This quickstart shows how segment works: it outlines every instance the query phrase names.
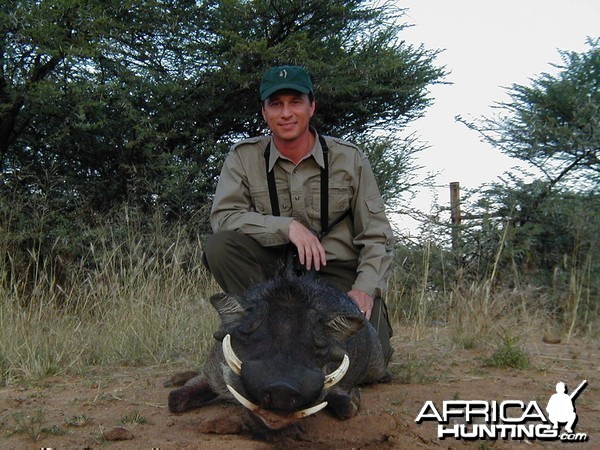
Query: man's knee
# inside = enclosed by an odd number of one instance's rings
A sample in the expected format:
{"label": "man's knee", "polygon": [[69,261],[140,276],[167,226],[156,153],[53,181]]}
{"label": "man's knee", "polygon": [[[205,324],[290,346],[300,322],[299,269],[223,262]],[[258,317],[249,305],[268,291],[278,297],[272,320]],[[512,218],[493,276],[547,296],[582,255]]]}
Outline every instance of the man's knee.
{"label": "man's knee", "polygon": [[224,253],[222,249],[231,247],[232,243],[236,241],[239,233],[232,231],[222,231],[209,236],[204,244],[204,255],[209,261],[219,257],[219,256]]}
{"label": "man's knee", "polygon": [[278,269],[282,250],[278,247],[262,247],[256,240],[249,236],[235,231],[222,231],[210,236],[205,243],[203,257],[203,263],[226,292],[233,292],[232,289],[239,291],[249,287],[274,275]]}
{"label": "man's knee", "polygon": [[206,267],[211,271],[223,265],[229,264],[232,259],[238,259],[242,253],[247,251],[249,237],[241,233],[234,231],[221,231],[209,236],[204,245],[203,260]]}
{"label": "man's knee", "polygon": [[260,261],[260,245],[253,239],[241,233],[233,231],[223,231],[211,235],[204,244],[203,263],[224,291],[230,293],[239,295],[252,285],[265,279],[266,275]]}

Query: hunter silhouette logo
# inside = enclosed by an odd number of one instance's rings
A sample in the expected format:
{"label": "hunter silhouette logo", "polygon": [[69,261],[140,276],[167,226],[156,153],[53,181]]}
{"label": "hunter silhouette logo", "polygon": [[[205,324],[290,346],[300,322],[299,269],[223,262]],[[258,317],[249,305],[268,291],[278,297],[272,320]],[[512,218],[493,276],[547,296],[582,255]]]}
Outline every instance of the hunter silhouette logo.
{"label": "hunter silhouette logo", "polygon": [[577,416],[574,405],[574,401],[587,384],[587,380],[584,380],[570,395],[566,393],[566,388],[565,383],[561,382],[557,383],[556,388],[556,393],[552,395],[546,408],[548,414],[548,418],[553,425],[553,429],[558,429],[560,423],[566,423],[565,432],[572,434],[573,432],[573,427],[577,420]]}
{"label": "hunter silhouette logo", "polygon": [[[435,405],[433,401],[425,401],[415,420],[419,425],[424,421],[437,421],[437,438],[442,439],[453,438],[459,440],[499,440],[540,440],[547,441],[558,440],[568,442],[586,442],[589,438],[586,433],[573,433],[577,418],[574,402],[588,384],[585,379],[572,393],[568,394],[565,382],[556,383],[556,393],[551,396],[544,412],[535,400],[527,402],[519,400],[490,401],[482,400],[443,400],[441,407]],[[560,432],[560,424],[565,424],[564,431]]]}

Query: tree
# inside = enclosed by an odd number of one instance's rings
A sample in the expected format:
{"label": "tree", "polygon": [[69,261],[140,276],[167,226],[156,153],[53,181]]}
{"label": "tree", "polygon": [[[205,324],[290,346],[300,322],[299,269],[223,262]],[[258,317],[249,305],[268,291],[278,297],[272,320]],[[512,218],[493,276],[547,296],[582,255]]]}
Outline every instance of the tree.
{"label": "tree", "polygon": [[[0,9],[0,51],[1,59],[0,86],[0,166],[5,176],[14,178],[25,173],[42,179],[50,172],[63,180],[64,190],[55,189],[50,195],[57,197],[75,192],[93,210],[105,210],[126,197],[129,184],[141,168],[148,165],[153,142],[161,119],[153,120],[158,96],[164,94],[166,98],[170,92],[161,92],[163,80],[176,73],[176,54],[183,50],[171,30],[172,18],[184,22],[177,8],[194,2],[53,0],[49,1],[6,1]],[[23,186],[35,196],[35,186]],[[168,82],[168,91],[175,90]]]}
{"label": "tree", "polygon": [[600,39],[588,39],[590,49],[584,53],[560,51],[563,64],[556,67],[561,70],[555,75],[544,73],[533,80],[530,86],[514,84],[509,92],[512,101],[498,105],[501,111],[498,117],[484,120],[483,125],[475,126],[491,144],[510,156],[529,163],[544,174],[547,182],[546,193],[557,187],[563,186],[580,191],[597,190],[600,184]]}
{"label": "tree", "polygon": [[468,124],[500,151],[528,163],[537,169],[539,179],[524,181],[518,173],[508,173],[504,180],[478,192],[477,204],[471,209],[485,219],[481,223],[471,224],[463,235],[476,267],[491,268],[508,284],[521,282],[537,286],[552,302],[553,309],[574,317],[578,312],[586,323],[597,317],[600,282],[599,236],[600,180],[600,40],[589,40],[590,49],[583,53],[560,51],[563,62],[556,75],[544,73],[534,78],[529,86],[515,84],[509,90],[511,101],[497,105],[501,113],[494,118],[485,118],[476,124]]}
{"label": "tree", "polygon": [[[554,75],[544,73],[532,79],[530,86],[515,84],[508,90],[511,101],[498,104],[499,114],[492,118],[485,118],[476,124],[466,124],[481,134],[485,140],[505,154],[530,164],[544,178],[529,182],[520,181],[518,174],[509,174],[505,186],[496,185],[487,191],[483,201],[487,209],[494,204],[496,208],[493,214],[516,227],[523,227],[522,234],[528,229],[546,229],[540,232],[547,239],[551,236],[557,237],[548,227],[562,228],[564,224],[577,222],[564,218],[569,208],[557,215],[554,202],[569,204],[584,204],[596,201],[600,180],[600,67],[600,40],[588,39],[590,49],[583,53],[561,51],[562,65],[555,66],[560,70]],[[549,217],[561,218],[562,224],[551,224]],[[561,244],[555,241],[556,248],[565,251],[564,238]],[[572,199],[581,193],[579,203]],[[543,256],[537,253],[533,259]],[[530,241],[527,235],[523,241]]]}
{"label": "tree", "polygon": [[[158,208],[168,220],[191,220],[210,200],[226,149],[234,140],[264,131],[257,94],[260,75],[270,65],[281,63],[304,64],[314,78],[318,99],[318,130],[342,137],[359,138],[368,145],[376,132],[396,131],[421,114],[429,103],[426,87],[442,78],[444,70],[433,66],[435,52],[409,46],[398,39],[400,11],[388,5],[376,7],[363,0],[201,0],[51,0],[11,0],[0,5],[0,165],[3,177],[1,189],[29,196],[42,195],[53,200],[54,205],[63,211],[105,212],[127,201],[147,212]],[[387,141],[392,157],[378,150],[383,167],[407,158],[420,148]],[[410,175],[389,170],[381,172],[397,178]],[[410,186],[391,181],[388,186]],[[51,177],[53,182],[40,182]]]}
{"label": "tree", "polygon": [[[391,188],[383,193],[390,202],[414,185],[413,175],[416,167],[409,163],[422,148],[412,139],[400,142],[392,137],[408,123],[421,115],[430,102],[425,87],[442,79],[445,70],[433,66],[436,52],[410,46],[398,39],[404,26],[399,23],[402,11],[387,5],[375,7],[368,2],[356,0],[314,1],[296,1],[204,2],[198,14],[201,23],[210,24],[199,46],[206,49],[200,53],[212,54],[211,66],[195,71],[195,91],[191,93],[189,110],[197,111],[196,117],[203,117],[204,128],[193,134],[205,136],[208,142],[228,144],[239,138],[264,133],[266,128],[259,111],[257,92],[261,73],[272,65],[292,63],[305,66],[313,78],[317,100],[317,110],[314,124],[320,132],[353,139],[361,143],[375,164],[384,169],[378,171],[380,185]],[[217,157],[214,162],[220,167],[221,158]],[[219,157],[227,150],[224,144]]]}

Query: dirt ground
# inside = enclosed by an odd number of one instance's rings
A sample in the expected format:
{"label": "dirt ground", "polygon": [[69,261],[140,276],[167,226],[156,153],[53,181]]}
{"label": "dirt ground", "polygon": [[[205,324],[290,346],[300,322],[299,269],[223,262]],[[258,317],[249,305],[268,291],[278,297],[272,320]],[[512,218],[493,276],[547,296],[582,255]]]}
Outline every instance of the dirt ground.
{"label": "dirt ground", "polygon": [[[169,389],[162,386],[166,378],[183,367],[104,368],[84,377],[52,377],[36,384],[19,384],[0,389],[0,449],[74,448],[147,449],[316,449],[512,448],[600,448],[600,343],[575,339],[568,343],[546,344],[539,335],[525,343],[533,364],[526,370],[488,368],[483,365],[484,350],[456,350],[443,337],[443,330],[434,327],[426,333],[427,338],[419,341],[409,339],[400,332],[393,338],[396,351],[390,367],[395,377],[391,383],[361,388],[362,406],[358,416],[347,421],[339,421],[324,411],[305,419],[284,433],[267,439],[256,437],[247,429],[243,407],[218,402],[206,407],[179,415],[169,413],[166,405]],[[589,383],[576,399],[575,405],[579,419],[574,432],[587,434],[588,442],[567,444],[556,441],[528,440],[496,440],[474,441],[437,438],[437,423],[433,421],[414,422],[425,402],[431,400],[440,410],[443,400],[482,400],[502,402],[507,400],[536,401],[544,410],[557,382],[563,381],[571,391],[585,379]]]}

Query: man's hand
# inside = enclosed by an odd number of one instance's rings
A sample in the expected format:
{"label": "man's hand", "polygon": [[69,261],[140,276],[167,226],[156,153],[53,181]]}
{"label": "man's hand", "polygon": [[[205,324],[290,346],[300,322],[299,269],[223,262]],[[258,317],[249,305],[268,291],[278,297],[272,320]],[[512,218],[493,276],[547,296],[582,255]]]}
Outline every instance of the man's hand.
{"label": "man's hand", "polygon": [[319,271],[321,267],[326,265],[326,258],[325,251],[317,236],[306,227],[296,220],[292,220],[288,232],[288,238],[295,246],[298,252],[299,262],[309,270],[314,266],[315,271]]}
{"label": "man's hand", "polygon": [[354,300],[368,320],[370,319],[373,307],[374,301],[372,297],[363,291],[358,289],[355,289],[348,292],[347,294],[350,298]]}

